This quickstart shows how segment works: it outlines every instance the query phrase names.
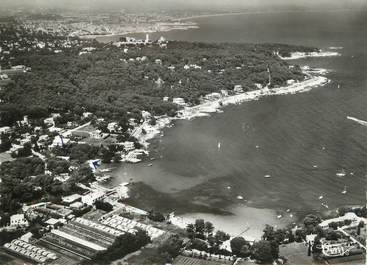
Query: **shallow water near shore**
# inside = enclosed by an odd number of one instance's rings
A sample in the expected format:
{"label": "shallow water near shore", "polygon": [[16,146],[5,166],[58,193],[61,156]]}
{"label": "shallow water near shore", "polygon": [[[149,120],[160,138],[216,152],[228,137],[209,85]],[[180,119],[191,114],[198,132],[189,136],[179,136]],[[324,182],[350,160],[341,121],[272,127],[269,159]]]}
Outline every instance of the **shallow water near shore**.
{"label": "shallow water near shore", "polygon": [[[208,214],[186,213],[185,218],[205,217],[221,227],[229,229],[231,234],[239,232],[243,223],[248,222],[252,226],[247,235],[258,237],[265,223],[282,226],[294,220],[284,217],[287,209],[295,216],[302,216],[309,212],[316,212],[341,206],[349,204],[365,204],[366,174],[367,128],[346,118],[350,116],[366,121],[367,83],[366,71],[367,63],[367,36],[362,33],[367,24],[367,13],[346,11],[322,13],[304,13],[240,15],[204,18],[197,19],[200,29],[162,33],[166,38],[192,41],[251,42],[278,42],[316,46],[323,48],[342,45],[342,57],[310,58],[290,62],[329,69],[327,76],[332,82],[322,87],[314,88],[310,92],[293,95],[272,96],[234,106],[225,107],[223,113],[216,113],[208,117],[175,121],[173,127],[164,129],[164,136],[152,140],[150,151],[155,160],[133,165],[123,165],[116,170],[111,185],[130,180],[143,181],[157,191],[173,194],[192,190],[182,199],[190,202],[207,203],[214,207],[221,196],[230,196],[235,203],[226,207],[235,216],[216,216]],[[335,174],[344,168],[346,176],[340,177]],[[276,217],[279,212],[283,213],[281,220]],[[345,186],[348,192],[341,194]],[[236,203],[244,203],[242,207]],[[244,197],[239,201],[238,196]]]}
{"label": "shallow water near shore", "polygon": [[276,228],[284,228],[288,224],[293,222],[294,220],[289,214],[281,219],[277,218],[276,212],[274,210],[266,209],[255,208],[246,206],[236,206],[228,209],[235,214],[232,216],[220,216],[218,215],[214,216],[210,214],[200,213],[187,214],[181,215],[184,219],[192,223],[197,219],[211,220],[216,229],[220,230],[225,231],[233,237],[240,236],[245,236],[246,240],[250,240],[250,241],[261,238],[263,230],[266,224],[270,224]]}

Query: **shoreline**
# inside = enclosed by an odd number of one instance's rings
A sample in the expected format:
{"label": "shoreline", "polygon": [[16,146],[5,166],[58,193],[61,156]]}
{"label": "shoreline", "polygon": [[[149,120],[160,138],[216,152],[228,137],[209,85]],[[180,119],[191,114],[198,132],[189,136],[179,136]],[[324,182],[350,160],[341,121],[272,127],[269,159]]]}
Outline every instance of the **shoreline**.
{"label": "shoreline", "polygon": [[[279,58],[280,58],[283,60],[295,60],[299,59],[308,58],[313,57],[311,58],[324,57],[333,57],[340,56],[342,55],[338,52],[334,51],[327,51],[321,50],[318,52],[296,52],[292,53],[290,57],[283,57],[278,54]],[[331,47],[329,49],[333,48],[335,47]]]}
{"label": "shoreline", "polygon": [[182,25],[179,27],[171,27],[156,29],[157,30],[151,29],[144,29],[136,31],[125,31],[125,32],[100,35],[94,35],[92,34],[88,35],[84,35],[78,36],[78,38],[83,39],[96,39],[98,42],[98,39],[107,38],[118,37],[125,36],[131,34],[147,34],[145,33],[152,34],[161,32],[163,33],[173,31],[175,30],[184,31],[192,29],[198,29],[199,27],[196,23],[195,24],[189,25]]}
{"label": "shoreline", "polygon": [[[284,86],[270,89],[266,87],[264,88],[233,95],[223,96],[214,100],[207,100],[198,105],[192,106],[187,106],[180,110],[175,117],[161,116],[156,116],[156,124],[153,126],[146,121],[135,128],[132,134],[143,146],[146,151],[150,145],[149,141],[160,135],[163,136],[162,131],[163,129],[171,127],[174,120],[190,120],[199,117],[208,117],[212,113],[220,113],[225,106],[236,105],[249,101],[258,100],[263,97],[268,96],[294,94],[308,92],[314,88],[326,85],[331,81],[326,76],[322,76],[329,72],[327,69],[319,68],[311,68],[307,66],[302,67],[303,72],[306,76],[304,80],[299,82]],[[259,211],[265,211],[269,213],[269,219],[276,220],[276,223],[280,222],[284,223],[293,223],[288,219],[287,221],[277,219],[276,210],[272,209],[259,209]],[[196,214],[194,213],[188,213],[186,214],[181,214],[175,217],[175,221],[179,224],[184,225],[191,218],[185,218]],[[294,221],[297,220],[297,216],[295,215],[290,218]],[[254,236],[253,232],[258,233],[258,231],[251,231],[250,238]],[[249,209],[258,209],[257,207],[249,207]],[[224,229],[225,224],[223,223],[221,225]],[[317,57],[315,56],[309,55],[308,57]],[[291,55],[290,59],[294,59]],[[328,53],[328,56],[333,56]],[[210,214],[205,215],[210,217]],[[203,214],[198,212],[197,214]]]}
{"label": "shoreline", "polygon": [[[280,95],[293,94],[310,91],[313,87],[323,86],[331,81],[323,75],[329,72],[327,69],[321,68],[311,68],[308,66],[303,66],[302,71],[306,76],[305,80],[288,85],[270,89],[267,87],[234,95],[222,96],[221,98],[212,100],[206,100],[195,106],[185,106],[181,111],[180,109],[175,117],[161,116],[156,116],[156,125],[152,126],[146,120],[142,124],[134,128],[132,135],[147,149],[149,145],[149,140],[151,140],[161,133],[164,128],[171,126],[172,121],[177,120],[190,120],[199,117],[206,117],[210,116],[210,113],[218,113],[223,111],[222,108],[229,105],[240,104],[247,101],[257,100],[265,96]],[[290,57],[282,57],[278,55],[281,60],[294,60],[312,57],[330,57],[341,56],[341,53],[334,51],[325,51],[321,50],[318,52],[313,52],[309,53],[303,52],[293,52]],[[342,49],[342,47],[338,47],[338,49]]]}
{"label": "shoreline", "polygon": [[[319,75],[315,75],[312,68],[308,70],[304,70],[304,72],[307,76],[305,80],[286,86],[270,89],[266,87],[264,88],[228,96],[222,96],[221,98],[213,100],[207,100],[195,106],[187,106],[177,112],[179,113],[175,117],[161,116],[156,116],[156,125],[151,125],[146,121],[134,129],[132,136],[136,137],[141,144],[146,148],[149,146],[149,140],[151,140],[161,133],[164,128],[169,127],[173,120],[190,120],[199,117],[206,117],[210,116],[210,113],[219,113],[223,111],[222,108],[231,105],[237,105],[247,101],[258,100],[263,97],[268,96],[293,94],[307,92],[316,87],[322,86],[330,82],[330,80],[324,76]],[[322,69],[317,69],[316,74],[324,74],[328,70]]]}
{"label": "shoreline", "polygon": [[272,14],[277,13],[275,14],[288,13],[300,13],[309,12],[313,13],[322,12],[329,12],[329,13],[333,12],[350,11],[354,9],[343,8],[339,8],[341,9],[322,10],[318,9],[300,10],[288,9],[290,10],[284,9],[286,10],[275,10],[261,11],[257,10],[249,11],[251,10],[235,12],[231,11],[221,13],[207,14],[190,16],[188,17],[178,18],[174,20],[176,21],[180,21],[184,20],[197,19],[209,17],[229,16],[230,15],[241,15],[262,14]]}

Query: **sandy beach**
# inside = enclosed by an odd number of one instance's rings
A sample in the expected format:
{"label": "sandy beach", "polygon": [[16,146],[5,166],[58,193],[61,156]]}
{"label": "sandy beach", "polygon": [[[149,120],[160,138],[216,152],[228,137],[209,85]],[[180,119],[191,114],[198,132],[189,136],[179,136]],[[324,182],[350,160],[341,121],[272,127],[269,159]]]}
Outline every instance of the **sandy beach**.
{"label": "sandy beach", "polygon": [[175,224],[183,228],[185,228],[184,224],[190,223],[194,223],[196,219],[203,219],[212,222],[216,229],[224,231],[230,234],[231,237],[235,237],[240,235],[244,237],[249,241],[260,240],[263,233],[262,231],[266,224],[272,224],[276,228],[283,228],[290,224],[294,221],[293,218],[288,215],[278,219],[276,211],[269,209],[261,209],[245,206],[235,206],[229,210],[235,214],[229,216],[201,213],[189,213],[176,217],[176,221]]}

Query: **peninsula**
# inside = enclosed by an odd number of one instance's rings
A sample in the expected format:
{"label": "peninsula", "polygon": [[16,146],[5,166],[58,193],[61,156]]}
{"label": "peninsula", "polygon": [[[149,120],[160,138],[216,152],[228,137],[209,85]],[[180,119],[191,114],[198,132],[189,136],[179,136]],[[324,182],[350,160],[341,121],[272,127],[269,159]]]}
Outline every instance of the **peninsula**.
{"label": "peninsula", "polygon": [[[201,219],[180,228],[180,219],[172,214],[175,204],[163,213],[156,209],[154,203],[148,203],[150,198],[144,198],[142,209],[135,207],[129,202],[140,201],[135,195],[129,201],[129,187],[139,189],[130,183],[123,183],[113,188],[106,188],[100,183],[109,180],[110,164],[138,162],[146,157],[148,141],[173,119],[189,119],[217,111],[228,104],[235,104],[265,96],[302,92],[329,82],[319,70],[302,68],[283,59],[292,58],[292,54],[306,56],[320,55],[317,48],[277,44],[214,44],[150,39],[138,40],[125,36],[117,42],[104,44],[89,40],[38,31],[12,19],[0,25],[1,42],[0,99],[1,162],[0,169],[0,245],[0,262],[59,264],[108,264],[122,258],[130,264],[154,264],[195,262],[202,264],[203,259],[209,259],[210,264],[248,264],[247,262],[276,262],[283,264],[286,259],[279,256],[279,245],[305,241],[318,259],[334,254],[332,244],[341,247],[340,255],[350,252],[360,256],[365,249],[361,243],[365,238],[365,207],[351,207],[340,210],[337,216],[328,216],[322,221],[318,216],[308,215],[300,227],[281,229],[266,226],[261,240],[251,242],[240,236],[233,237]],[[158,194],[159,199],[166,199]]]}

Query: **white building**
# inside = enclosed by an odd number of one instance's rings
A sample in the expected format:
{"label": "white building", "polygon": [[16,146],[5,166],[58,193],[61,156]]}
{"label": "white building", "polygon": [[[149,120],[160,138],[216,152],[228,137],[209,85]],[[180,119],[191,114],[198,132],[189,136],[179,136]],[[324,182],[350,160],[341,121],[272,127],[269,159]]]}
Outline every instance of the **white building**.
{"label": "white building", "polygon": [[97,130],[93,131],[89,133],[90,137],[95,139],[99,139],[103,138],[103,135],[101,131],[100,130]]}
{"label": "white building", "polygon": [[55,123],[53,118],[52,117],[44,119],[44,124],[46,124],[48,126],[55,126]]}
{"label": "white building", "polygon": [[111,132],[115,132],[118,128],[117,129],[118,125],[117,122],[112,122],[107,125],[107,129]]}
{"label": "white building", "polygon": [[59,135],[55,137],[51,145],[51,147],[59,146],[61,147],[68,143],[70,140],[70,139],[62,137],[62,136]]}
{"label": "white building", "polygon": [[258,89],[262,89],[263,88],[262,84],[258,83],[255,83],[255,85]]}
{"label": "white building", "polygon": [[102,199],[104,197],[104,193],[101,191],[96,191],[89,193],[86,195],[82,196],[81,200],[82,200],[83,203],[88,205],[92,205],[98,200]]}
{"label": "white building", "polygon": [[62,201],[67,204],[70,204],[75,202],[81,199],[82,197],[81,195],[77,194],[73,194],[71,195],[62,197]]}
{"label": "white building", "polygon": [[158,43],[165,43],[166,41],[166,39],[162,36],[158,39]]}
{"label": "white building", "polygon": [[228,96],[228,91],[224,89],[223,90],[222,88],[221,93],[223,96]]}
{"label": "white building", "polygon": [[55,228],[59,225],[66,223],[66,220],[64,219],[59,219],[51,218],[49,219],[45,222],[45,223],[50,226],[50,227]]}
{"label": "white building", "polygon": [[135,148],[134,142],[129,141],[125,141],[123,144],[125,150],[128,151],[134,150]]}
{"label": "white building", "polygon": [[211,93],[204,96],[205,99],[210,100],[215,100],[221,98],[221,94],[219,93],[213,92],[215,93]]}
{"label": "white building", "polygon": [[75,202],[69,205],[70,208],[73,209],[78,209],[76,210],[83,208],[83,204],[84,205],[82,202],[76,201],[78,202]]}
{"label": "white building", "polygon": [[151,116],[151,115],[148,111],[144,111],[144,109],[141,113],[143,119],[146,120],[150,118]]}
{"label": "white building", "polygon": [[11,132],[11,128],[8,126],[3,126],[5,127],[0,127],[0,134],[4,133],[8,133]]}
{"label": "white building", "polygon": [[311,244],[309,245],[313,246],[315,239],[317,235],[318,234],[308,234],[310,235],[306,235],[306,244]]}
{"label": "white building", "polygon": [[27,233],[21,236],[20,239],[25,242],[29,243],[29,242],[33,235],[31,232],[27,232]]}
{"label": "white building", "polygon": [[233,91],[236,93],[243,93],[243,89],[242,85],[235,85]]}
{"label": "white building", "polygon": [[83,118],[87,118],[93,115],[93,113],[89,112],[85,112],[82,114]]}
{"label": "white building", "polygon": [[10,217],[10,226],[17,227],[19,226],[24,227],[28,226],[29,224],[27,220],[24,215],[25,214],[16,214],[11,216]]}
{"label": "white building", "polygon": [[180,105],[185,105],[185,102],[183,98],[173,98],[173,101],[171,101],[175,104]]}

